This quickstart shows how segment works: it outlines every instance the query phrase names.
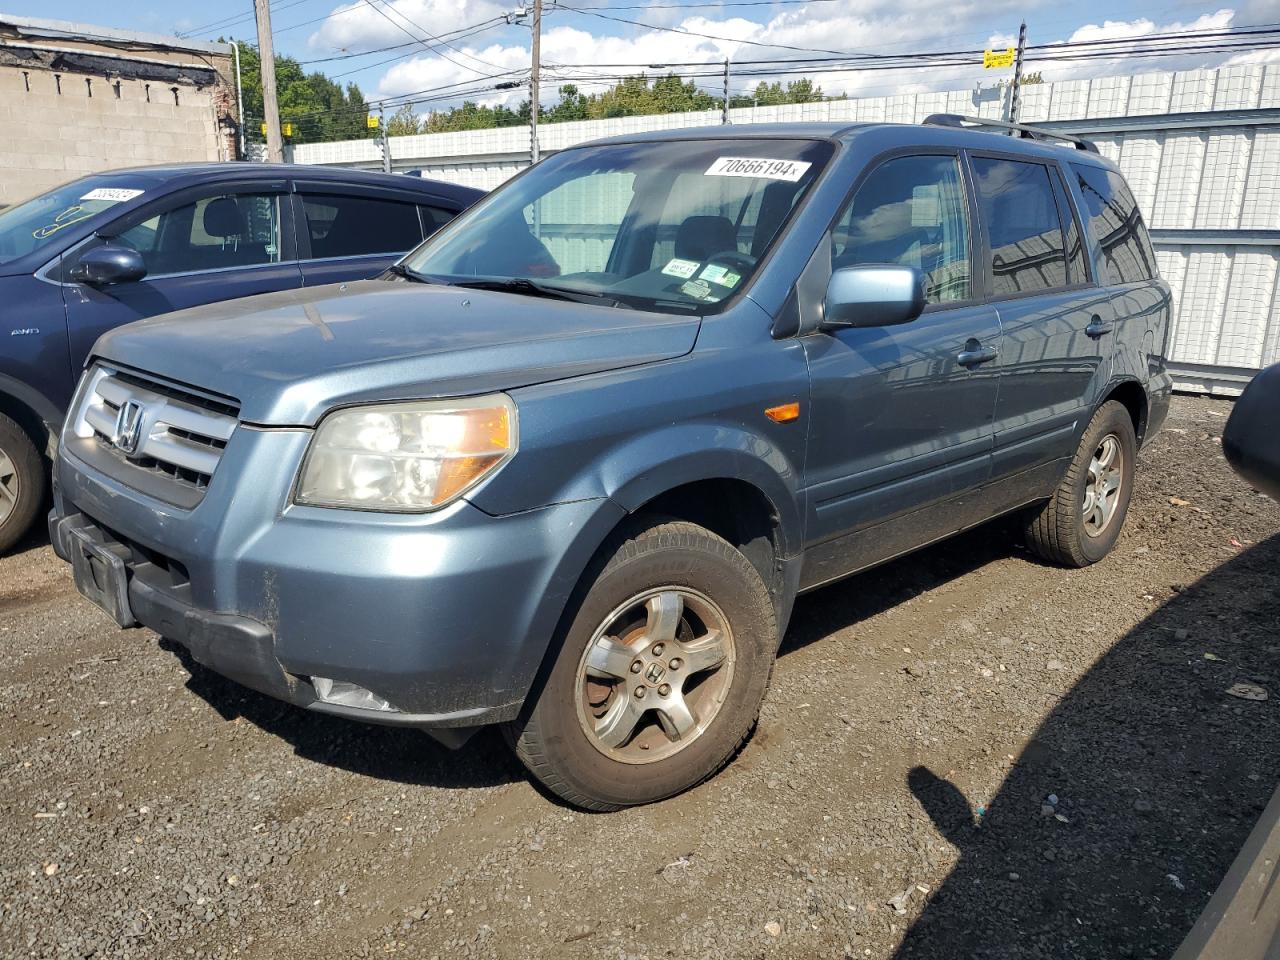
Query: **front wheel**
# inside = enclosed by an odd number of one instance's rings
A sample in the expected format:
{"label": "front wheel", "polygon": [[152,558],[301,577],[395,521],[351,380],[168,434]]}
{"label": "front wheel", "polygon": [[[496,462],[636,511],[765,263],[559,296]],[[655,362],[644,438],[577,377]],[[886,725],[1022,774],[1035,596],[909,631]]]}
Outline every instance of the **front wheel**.
{"label": "front wheel", "polygon": [[1128,410],[1117,401],[1107,401],[1094,414],[1054,495],[1044,504],[1030,510],[1026,532],[1027,546],[1043,559],[1069,567],[1083,567],[1099,561],[1110,552],[1121,532],[1131,499],[1137,444],[1133,423]]}
{"label": "front wheel", "polygon": [[511,731],[517,756],[545,786],[572,804],[592,810],[612,810],[666,798],[695,785],[719,770],[744,742],[754,726],[766,690],[778,642],[776,622],[767,587],[749,561],[726,541],[695,524],[671,521],[644,526],[619,544],[593,578],[532,709]]}

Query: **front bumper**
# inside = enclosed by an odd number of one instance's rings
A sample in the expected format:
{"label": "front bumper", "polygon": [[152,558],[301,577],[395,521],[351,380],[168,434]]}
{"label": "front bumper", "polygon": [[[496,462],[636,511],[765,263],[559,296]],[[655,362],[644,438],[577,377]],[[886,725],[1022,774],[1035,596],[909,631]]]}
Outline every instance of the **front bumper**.
{"label": "front bumper", "polygon": [[[189,512],[151,499],[90,468],[64,448],[56,465],[57,483],[49,534],[57,554],[68,561],[77,542],[95,542],[123,560],[128,608],[125,616],[184,646],[196,661],[244,685],[303,707],[383,723],[449,728],[511,720],[524,702],[577,578],[604,537],[624,512],[606,499],[586,500],[495,518],[462,500],[439,513],[409,516],[302,507],[287,503],[294,473],[307,445],[308,431],[241,429],[231,439],[203,501]],[[320,699],[312,677],[357,685],[390,703],[392,710],[359,708]]]}

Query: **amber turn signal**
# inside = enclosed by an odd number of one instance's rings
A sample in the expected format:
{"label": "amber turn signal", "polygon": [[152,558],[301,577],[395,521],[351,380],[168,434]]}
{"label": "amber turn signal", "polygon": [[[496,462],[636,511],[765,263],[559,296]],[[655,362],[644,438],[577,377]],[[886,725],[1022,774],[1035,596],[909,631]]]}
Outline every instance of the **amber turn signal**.
{"label": "amber turn signal", "polygon": [[781,423],[793,421],[799,418],[800,412],[800,405],[797,401],[768,408],[765,411],[766,416],[775,422]]}

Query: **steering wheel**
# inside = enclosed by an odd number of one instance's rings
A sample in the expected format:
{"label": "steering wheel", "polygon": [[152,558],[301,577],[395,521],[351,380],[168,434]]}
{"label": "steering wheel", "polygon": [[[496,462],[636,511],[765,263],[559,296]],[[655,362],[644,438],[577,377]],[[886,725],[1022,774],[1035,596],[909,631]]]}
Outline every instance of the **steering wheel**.
{"label": "steering wheel", "polygon": [[755,257],[741,252],[735,249],[726,249],[710,256],[704,261],[708,264],[717,264],[729,266],[739,273],[744,275],[752,270],[757,262]]}

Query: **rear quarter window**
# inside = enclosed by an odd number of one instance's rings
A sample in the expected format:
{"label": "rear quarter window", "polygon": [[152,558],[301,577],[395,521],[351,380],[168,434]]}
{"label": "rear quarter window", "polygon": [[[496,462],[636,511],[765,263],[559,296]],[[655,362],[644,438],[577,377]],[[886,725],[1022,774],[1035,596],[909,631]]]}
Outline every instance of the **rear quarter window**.
{"label": "rear quarter window", "polygon": [[1101,253],[1100,267],[1103,283],[1127,283],[1151,280],[1158,275],[1155,257],[1150,238],[1135,200],[1125,181],[1119,174],[1093,166],[1075,165],[1073,169],[1083,204],[1083,212],[1090,232]]}

